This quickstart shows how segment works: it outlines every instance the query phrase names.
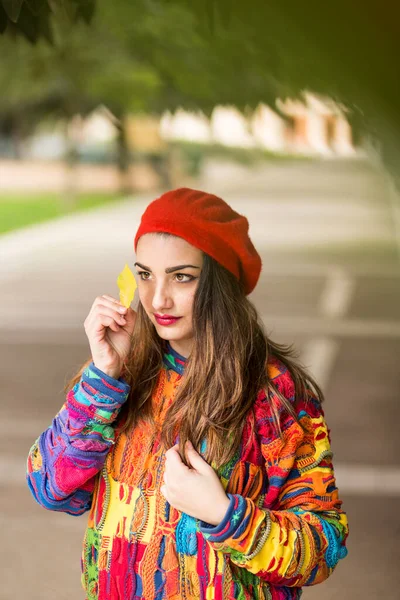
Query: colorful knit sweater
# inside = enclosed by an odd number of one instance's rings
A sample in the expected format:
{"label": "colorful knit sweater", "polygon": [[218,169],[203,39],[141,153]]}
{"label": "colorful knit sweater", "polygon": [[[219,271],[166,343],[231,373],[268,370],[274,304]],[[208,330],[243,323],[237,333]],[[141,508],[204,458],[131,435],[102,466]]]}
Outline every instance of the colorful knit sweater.
{"label": "colorful knit sweater", "polygon": [[[129,394],[129,387],[123,378],[116,380],[106,375],[92,364],[85,370],[79,383],[67,394],[66,401],[48,429],[40,435],[30,450],[27,463],[27,481],[33,496],[43,507],[77,516],[89,511],[81,561],[83,586],[88,600],[239,600],[295,599],[301,596],[301,587],[322,582],[332,573],[339,559],[346,557],[347,519],[341,507],[333,471],[329,432],[320,403],[314,398],[294,400],[294,386],[288,370],[273,357],[268,364],[269,376],[277,388],[295,407],[301,426],[286,412],[280,410],[283,439],[276,435],[270,404],[264,392],[260,391],[246,422],[240,447],[234,458],[217,472],[230,500],[226,515],[219,525],[211,526],[173,508],[161,493],[165,454],[151,426],[141,422],[128,434],[118,432],[118,414]],[[152,400],[157,424],[161,424],[183,375],[186,360],[169,347]]]}

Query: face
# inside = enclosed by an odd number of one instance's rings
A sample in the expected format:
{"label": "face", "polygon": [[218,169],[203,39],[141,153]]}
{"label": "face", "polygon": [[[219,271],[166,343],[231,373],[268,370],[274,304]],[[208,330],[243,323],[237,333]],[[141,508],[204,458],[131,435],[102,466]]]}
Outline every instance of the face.
{"label": "face", "polygon": [[154,233],[142,235],[138,242],[135,263],[140,301],[148,316],[154,325],[159,336],[165,340],[169,340],[172,347],[179,353],[186,357],[190,354],[193,342],[193,331],[192,322],[193,302],[203,264],[203,252],[179,237],[163,237]]}

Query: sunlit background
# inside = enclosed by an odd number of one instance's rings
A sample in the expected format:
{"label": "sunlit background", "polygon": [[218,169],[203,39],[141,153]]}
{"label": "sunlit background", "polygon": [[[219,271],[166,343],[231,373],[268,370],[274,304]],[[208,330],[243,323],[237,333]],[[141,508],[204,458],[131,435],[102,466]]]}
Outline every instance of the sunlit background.
{"label": "sunlit background", "polygon": [[294,345],[326,394],[324,409],[331,435],[337,481],[350,524],[349,554],[326,583],[304,590],[304,598],[355,600],[369,597],[393,600],[398,597],[400,467],[399,463],[400,319],[400,202],[396,185],[398,172],[398,114],[394,100],[400,78],[383,57],[394,57],[396,28],[374,17],[374,2],[345,9],[342,1],[323,19],[316,4],[284,12],[277,2],[255,3],[261,12],[250,16],[249,8],[203,0],[196,9],[183,0],[88,1],[0,0],[0,157],[0,348],[2,449],[0,459],[0,502],[2,582],[0,600],[85,598],[80,585],[80,550],[87,518],[47,512],[33,501],[25,481],[25,462],[30,447],[64,403],[64,384],[90,354],[83,323],[95,297],[104,293],[118,297],[117,276],[127,262],[133,268],[133,239],[145,206],[165,190],[186,185],[218,194],[249,219],[251,236],[264,261],[260,282],[251,296],[273,340]]}

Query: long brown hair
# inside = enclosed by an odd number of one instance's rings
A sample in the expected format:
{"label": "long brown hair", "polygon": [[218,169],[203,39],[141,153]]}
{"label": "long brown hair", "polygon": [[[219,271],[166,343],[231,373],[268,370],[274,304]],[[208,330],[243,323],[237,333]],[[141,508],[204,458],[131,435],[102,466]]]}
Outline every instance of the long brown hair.
{"label": "long brown hair", "polygon": [[[193,347],[185,367],[185,371],[173,402],[166,415],[162,428],[162,442],[165,448],[172,447],[178,431],[180,452],[186,463],[185,442],[190,439],[195,448],[199,448],[202,441],[206,440],[206,449],[203,455],[207,462],[221,466],[232,458],[239,447],[246,416],[260,390],[264,389],[269,399],[277,395],[283,408],[297,420],[293,406],[276,388],[268,376],[266,365],[271,354],[279,360],[288,368],[294,382],[296,397],[307,397],[310,390],[323,402],[322,390],[298,361],[293,347],[275,343],[268,338],[255,307],[246,296],[240,283],[232,274],[205,253],[203,265],[194,299],[193,312]],[[130,353],[123,374],[124,378],[131,386],[129,397],[120,414],[125,416],[120,432],[130,430],[141,417],[154,423],[151,412],[151,400],[162,365],[163,354],[166,348],[165,341],[160,338],[140,302],[139,304]],[[276,403],[270,402],[278,435],[282,436]],[[66,391],[79,381],[82,371],[90,359],[67,385]]]}

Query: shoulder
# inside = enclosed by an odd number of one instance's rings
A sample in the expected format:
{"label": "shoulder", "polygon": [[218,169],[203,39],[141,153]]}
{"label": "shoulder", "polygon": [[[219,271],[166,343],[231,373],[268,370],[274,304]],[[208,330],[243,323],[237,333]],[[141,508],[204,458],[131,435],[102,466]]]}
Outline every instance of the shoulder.
{"label": "shoulder", "polygon": [[270,431],[271,435],[276,430],[277,420],[283,431],[293,426],[296,421],[302,422],[305,419],[323,416],[323,411],[320,402],[306,382],[306,394],[300,396],[296,391],[295,383],[290,369],[279,359],[272,354],[268,359],[267,365],[268,383],[267,388],[259,391],[254,406],[256,420],[259,426]]}
{"label": "shoulder", "polygon": [[255,403],[256,407],[269,407],[274,403],[278,410],[282,406],[282,402],[279,399],[279,395],[281,395],[294,406],[296,400],[294,380],[288,367],[280,360],[276,356],[272,355],[268,357],[268,361],[266,367],[268,378],[268,387],[259,390]]}
{"label": "shoulder", "polygon": [[273,355],[269,357],[267,364],[267,369],[268,379],[272,384],[285,398],[293,404],[296,400],[295,395],[295,385],[291,374],[287,366],[283,362]]}

